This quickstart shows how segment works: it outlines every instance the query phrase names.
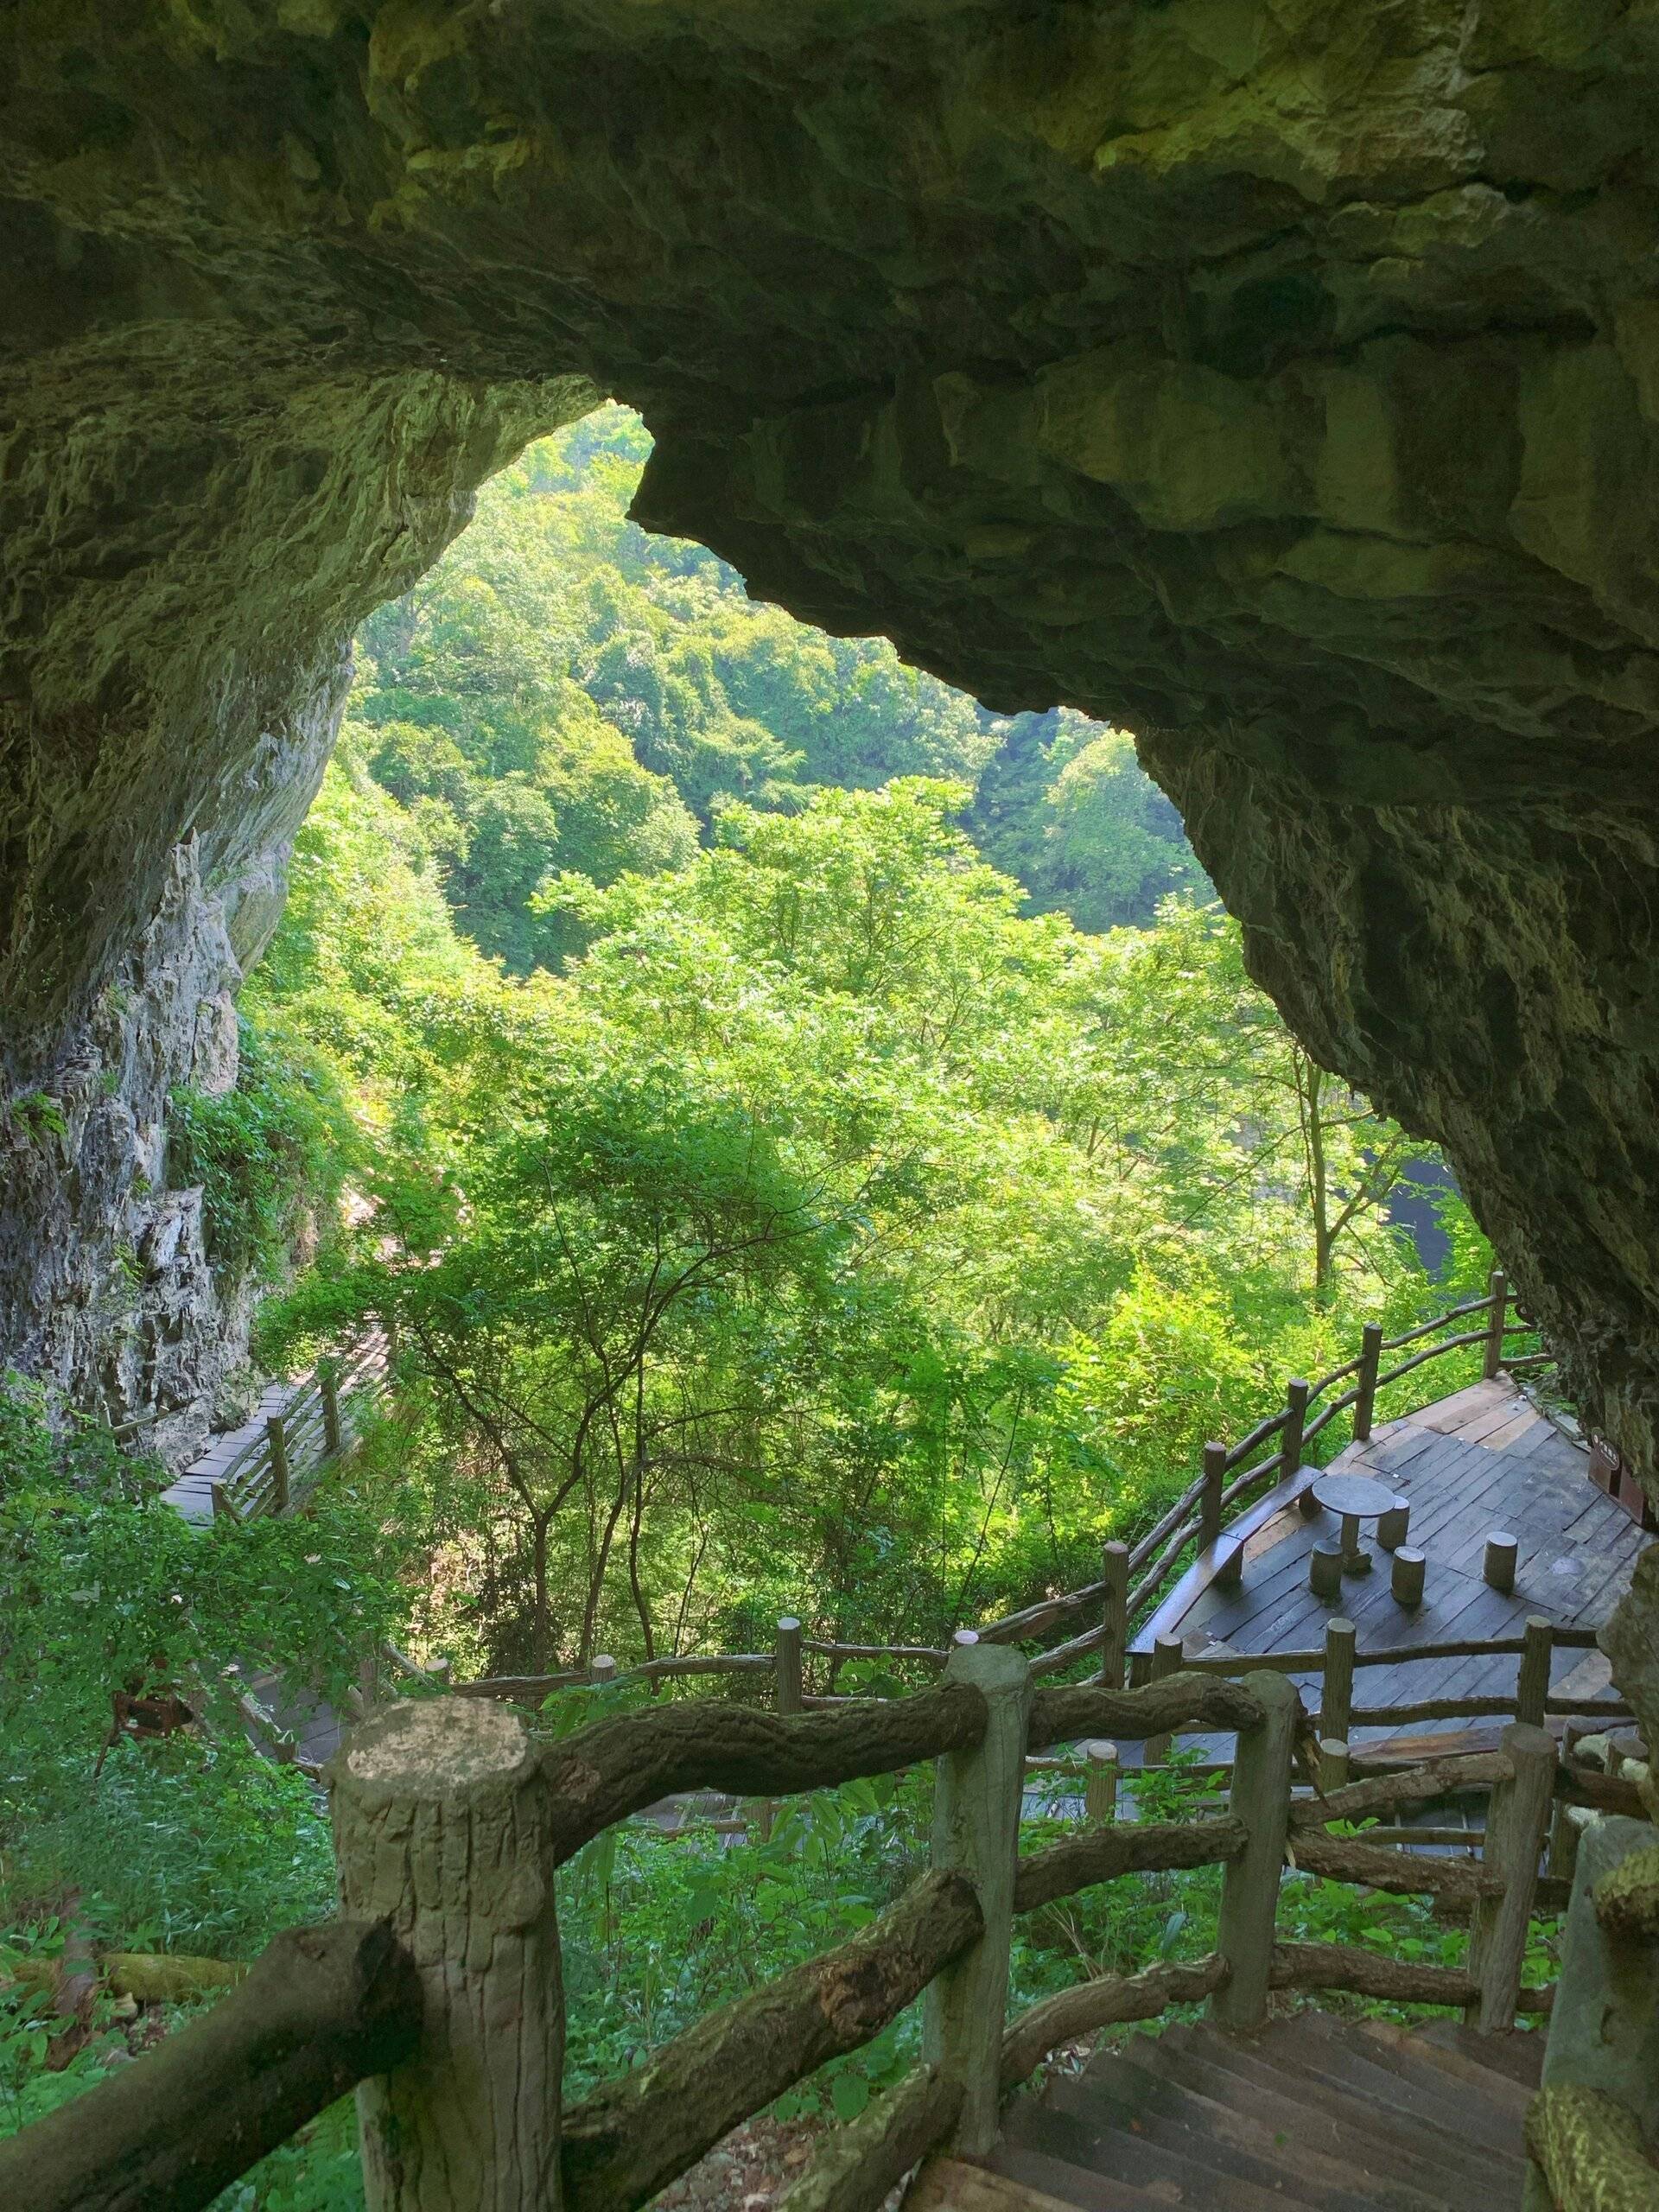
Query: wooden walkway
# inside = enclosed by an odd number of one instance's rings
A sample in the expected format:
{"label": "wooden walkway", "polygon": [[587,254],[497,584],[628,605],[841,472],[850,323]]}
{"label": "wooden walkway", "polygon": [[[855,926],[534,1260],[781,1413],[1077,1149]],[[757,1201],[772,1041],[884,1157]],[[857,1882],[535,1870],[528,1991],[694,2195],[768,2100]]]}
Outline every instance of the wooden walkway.
{"label": "wooden walkway", "polygon": [[[1600,1626],[1627,1586],[1637,1558],[1649,1541],[1634,1521],[1589,1483],[1587,1457],[1541,1414],[1506,1376],[1478,1384],[1384,1426],[1338,1456],[1332,1467],[1382,1478],[1410,1509],[1409,1546],[1427,1554],[1424,1602],[1407,1611],[1391,1595],[1389,1555],[1365,1538],[1377,1561],[1370,1575],[1344,1577],[1340,1599],[1325,1602],[1309,1589],[1308,1555],[1314,1545],[1335,1541],[1335,1516],[1324,1511],[1309,1520],[1291,1503],[1248,1537],[1242,1583],[1236,1589],[1181,1586],[1135,1639],[1144,1649],[1158,1636],[1179,1636],[1186,1656],[1304,1650],[1320,1645],[1328,1620],[1340,1613],[1354,1622],[1362,1652],[1445,1640],[1517,1637],[1531,1614],[1568,1626]],[[1510,1656],[1369,1666],[1357,1681],[1355,1703],[1372,1707],[1433,1700],[1513,1694],[1516,1664]],[[1607,1696],[1610,1670],[1599,1651],[1561,1654],[1551,1695]],[[1486,1538],[1497,1530],[1515,1535],[1519,1548],[1513,1594],[1490,1587],[1481,1573]],[[1422,1723],[1424,1734],[1467,1731],[1467,1722]],[[1397,1730],[1357,1728],[1353,1740],[1375,1744]],[[1315,1693],[1318,1677],[1292,1677]]]}
{"label": "wooden walkway", "polygon": [[[253,1412],[238,1427],[216,1434],[208,1449],[164,1491],[162,1498],[190,1522],[201,1525],[213,1518],[214,1485],[268,1449],[269,1422],[276,1418],[290,1419],[296,1408],[309,1409],[290,1439],[291,1477],[297,1487],[328,1455],[317,1404],[315,1376],[308,1374],[296,1377],[277,1377],[266,1385]],[[372,1404],[386,1375],[390,1352],[385,1335],[377,1329],[364,1337],[352,1354],[338,1401],[342,1448],[348,1450],[360,1433],[365,1408]]]}
{"label": "wooden walkway", "polygon": [[238,1427],[214,1434],[208,1449],[164,1491],[162,1498],[190,1522],[201,1524],[213,1518],[212,1487],[248,1450],[265,1435],[268,1421],[284,1414],[304,1386],[304,1379],[277,1378],[266,1385],[252,1414]]}
{"label": "wooden walkway", "polygon": [[[269,1421],[285,1415],[315,1389],[313,1376],[276,1377],[266,1385],[252,1414],[237,1428],[215,1435],[209,1448],[162,1492],[162,1499],[193,1525],[206,1526],[213,1519],[213,1486],[247,1459],[251,1449],[265,1442]],[[293,1741],[300,1760],[320,1766],[334,1754],[349,1722],[318,1694],[270,1671],[239,1668],[240,1686]],[[365,1408],[373,1404],[374,1390],[362,1391],[361,1380],[375,1384],[385,1373],[388,1354],[385,1337],[378,1330],[365,1339],[358,1357],[359,1392],[339,1400],[341,1443],[347,1451],[360,1433]],[[315,1420],[308,1432],[311,1453],[303,1455],[294,1471],[297,1478],[315,1471],[326,1454]],[[250,1726],[249,1739],[261,1751],[270,1748],[263,1732]]]}

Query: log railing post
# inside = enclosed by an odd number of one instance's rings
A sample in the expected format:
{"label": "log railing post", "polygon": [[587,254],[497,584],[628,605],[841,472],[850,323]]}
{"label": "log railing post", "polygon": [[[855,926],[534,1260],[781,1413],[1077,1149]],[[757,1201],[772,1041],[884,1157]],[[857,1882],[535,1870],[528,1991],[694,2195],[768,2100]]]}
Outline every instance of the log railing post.
{"label": "log railing post", "polygon": [[1014,1899],[1032,1681],[1027,1662],[1010,1647],[976,1643],[953,1648],[943,1679],[977,1689],[987,1707],[986,1735],[970,1750],[949,1753],[938,1762],[932,1837],[932,1867],[966,1873],[976,1886],[982,1919],[981,1938],[929,1985],[924,2001],[923,2057],[962,2092],[953,2146],[971,2155],[989,2151],[997,2133],[1001,2041],[1009,1974]]}
{"label": "log railing post", "polygon": [[1248,1839],[1243,1853],[1228,1865],[1224,1878],[1216,1948],[1228,1967],[1228,1979],[1211,2000],[1211,2014],[1222,2026],[1235,2030],[1253,2030],[1266,2019],[1281,1872],[1284,1862],[1291,1792],[1293,1751],[1301,1702],[1293,1684],[1281,1674],[1257,1670],[1243,1677],[1243,1684],[1264,1707],[1263,1719],[1236,1738],[1230,1811],[1244,1824]]}
{"label": "log railing post", "polygon": [[1327,1622],[1320,1704],[1319,1736],[1344,1742],[1349,1740],[1357,1632],[1352,1621],[1337,1615]]}
{"label": "log railing post", "polygon": [[779,1714],[796,1714],[804,1711],[802,1625],[799,1618],[785,1615],[777,1620],[775,1639],[775,1707]]}
{"label": "log railing post", "polygon": [[[1659,2129],[1659,1945],[1618,1936],[1602,1923],[1596,1909],[1596,1886],[1637,1854],[1652,1851],[1653,1827],[1647,1822],[1614,1815],[1597,1820],[1584,1830],[1580,1846],[1542,2071],[1543,2103],[1552,2090],[1597,2090],[1629,2112],[1649,2140]],[[1529,2171],[1524,2212],[1554,2212],[1555,2200],[1537,2166]],[[1622,2200],[1611,2191],[1601,2201],[1611,2205]]]}
{"label": "log railing post", "polygon": [[1202,1456],[1203,1489],[1200,1503],[1199,1548],[1208,1551],[1218,1540],[1222,1526],[1223,1497],[1228,1456],[1226,1445],[1214,1440],[1205,1443]]}
{"label": "log railing post", "polygon": [[[1150,1681],[1159,1681],[1180,1670],[1184,1658],[1184,1647],[1179,1637],[1160,1636],[1155,1639],[1147,1677]],[[1172,1738],[1166,1734],[1145,1738],[1141,1760],[1144,1768],[1161,1764],[1168,1758]]]}
{"label": "log railing post", "polygon": [[1484,2033],[1503,2032],[1513,2027],[1540,1863],[1548,1830],[1557,1762],[1557,1746],[1547,1729],[1516,1722],[1503,1730],[1501,1746],[1513,1764],[1513,1777],[1494,1786],[1487,1818],[1482,1865],[1503,1882],[1499,1892],[1477,1899],[1471,1928],[1468,1973],[1478,1993],[1466,2009],[1466,2018]]}
{"label": "log railing post", "polygon": [[1287,1415],[1282,1431],[1281,1481],[1287,1482],[1300,1472],[1302,1465],[1303,1440],[1310,1387],[1306,1379],[1291,1379],[1287,1385]]}
{"label": "log railing post", "polygon": [[1550,1682],[1553,1648],[1553,1625],[1547,1618],[1534,1616],[1526,1620],[1523,1634],[1524,1646],[1518,1669],[1516,1719],[1534,1727],[1543,1727]]}
{"label": "log railing post", "polygon": [[342,1448],[342,1433],[340,1413],[338,1360],[329,1359],[319,1363],[318,1376],[321,1398],[325,1453],[330,1457],[338,1456]]}
{"label": "log railing post", "polygon": [[1505,1273],[1502,1269],[1491,1272],[1489,1280],[1491,1306],[1488,1316],[1486,1341],[1484,1348],[1483,1373],[1485,1379],[1493,1379],[1498,1376],[1502,1365],[1504,1331],[1507,1316],[1508,1287]]}
{"label": "log railing post", "polygon": [[1384,1331],[1380,1324],[1366,1324],[1363,1331],[1360,1364],[1357,1385],[1357,1394],[1353,1411],[1353,1438],[1356,1442],[1367,1442],[1372,1434],[1376,1395]]}
{"label": "log railing post", "polygon": [[423,2031],[416,2055],[386,2075],[362,2083],[357,2095],[368,2212],[515,2212],[530,2203],[557,2212],[563,2202],[560,2166],[560,2097],[565,2026],[554,1898],[555,1810],[537,1748],[512,1710],[490,1701],[443,1699],[395,1702],[349,1737],[333,1765],[333,1809],[342,1912],[356,1920],[386,1920],[415,1961],[423,1993]]}
{"label": "log railing post", "polygon": [[[776,1622],[774,1649],[774,1707],[780,1715],[798,1715],[804,1710],[804,1688],[803,1628],[798,1618],[783,1615]],[[776,1805],[770,1798],[757,1802],[753,1820],[753,1832],[762,1844],[771,1841],[776,1815]]]}
{"label": "log railing post", "polygon": [[1103,1545],[1103,1635],[1098,1679],[1103,1687],[1118,1690],[1124,1686],[1127,1664],[1128,1620],[1128,1546],[1113,1540]]}
{"label": "log railing post", "polygon": [[271,1473],[270,1510],[278,1516],[287,1511],[289,1501],[289,1474],[285,1425],[282,1415],[273,1415],[267,1420],[266,1427]]}

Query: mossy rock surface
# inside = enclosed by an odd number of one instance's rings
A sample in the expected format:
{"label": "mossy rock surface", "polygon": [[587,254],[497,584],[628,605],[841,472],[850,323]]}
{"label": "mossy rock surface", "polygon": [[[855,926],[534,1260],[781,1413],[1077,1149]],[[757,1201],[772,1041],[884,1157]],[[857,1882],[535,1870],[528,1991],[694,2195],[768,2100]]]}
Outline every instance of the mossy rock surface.
{"label": "mossy rock surface", "polygon": [[[1659,88],[1659,18],[1581,0],[1419,0],[1391,10],[1210,0],[1011,9],[983,0],[617,0],[457,7],[440,0],[58,2],[12,11],[0,36],[4,464],[0,467],[0,972],[7,1084],[60,1095],[58,1071],[115,1049],[95,1008],[156,928],[188,837],[198,890],[168,925],[200,948],[210,903],[228,951],[222,996],[280,911],[283,855],[330,745],[352,626],[420,571],[465,519],[473,488],[524,440],[613,393],[642,409],[659,442],[639,512],[728,555],[760,592],[834,629],[885,631],[915,660],[1005,709],[1065,701],[1133,728],[1247,934],[1254,968],[1313,1049],[1448,1151],[1595,1421],[1651,1467],[1659,1416],[1659,320],[1651,118]],[[0,1203],[0,1344],[72,1377],[96,1357],[79,1262],[115,1237],[107,1174],[75,1168],[51,1192],[12,1182]],[[134,1123],[186,1073],[187,1025],[143,990],[120,1032]]]}

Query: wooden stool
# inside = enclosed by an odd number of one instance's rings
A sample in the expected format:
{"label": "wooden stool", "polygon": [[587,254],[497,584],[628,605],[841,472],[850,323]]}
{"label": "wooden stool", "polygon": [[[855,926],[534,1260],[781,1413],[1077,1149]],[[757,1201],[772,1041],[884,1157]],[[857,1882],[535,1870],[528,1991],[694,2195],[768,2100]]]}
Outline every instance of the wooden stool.
{"label": "wooden stool", "polygon": [[1401,1546],[1395,1549],[1391,1573],[1391,1592],[1395,1601],[1405,1608],[1414,1608],[1423,1601],[1426,1556],[1422,1552]]}
{"label": "wooden stool", "polygon": [[1499,1531],[1490,1535],[1485,1547],[1483,1571],[1485,1582],[1502,1594],[1512,1594],[1515,1584],[1518,1540],[1509,1533]]}
{"label": "wooden stool", "polygon": [[1115,1743],[1104,1740],[1090,1740],[1083,1747],[1088,1762],[1085,1788],[1085,1818],[1092,1823],[1111,1822],[1116,1819],[1120,1765],[1118,1747]]}
{"label": "wooden stool", "polygon": [[1315,1545],[1309,1554],[1309,1586],[1315,1595],[1329,1602],[1338,1601],[1342,1596],[1343,1556],[1339,1548],[1333,1545]]}
{"label": "wooden stool", "polygon": [[1380,1516],[1377,1525],[1377,1541],[1382,1548],[1392,1552],[1406,1541],[1408,1533],[1410,1508],[1406,1501],[1399,1500],[1394,1509]]}

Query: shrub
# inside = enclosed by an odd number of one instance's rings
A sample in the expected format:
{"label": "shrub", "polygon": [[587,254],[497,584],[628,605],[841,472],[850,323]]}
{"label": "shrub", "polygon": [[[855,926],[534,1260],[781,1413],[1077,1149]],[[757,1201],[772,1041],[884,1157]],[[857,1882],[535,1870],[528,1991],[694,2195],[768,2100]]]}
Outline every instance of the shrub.
{"label": "shrub", "polygon": [[238,1081],[230,1091],[214,1096],[184,1085],[172,1092],[171,1179],[175,1185],[200,1184],[203,1190],[206,1232],[210,1257],[232,1277],[273,1278],[281,1272],[306,1224],[324,1217],[339,1197],[350,1146],[350,1122],[339,1093],[317,1066],[283,1050],[245,1020],[241,1022]]}

